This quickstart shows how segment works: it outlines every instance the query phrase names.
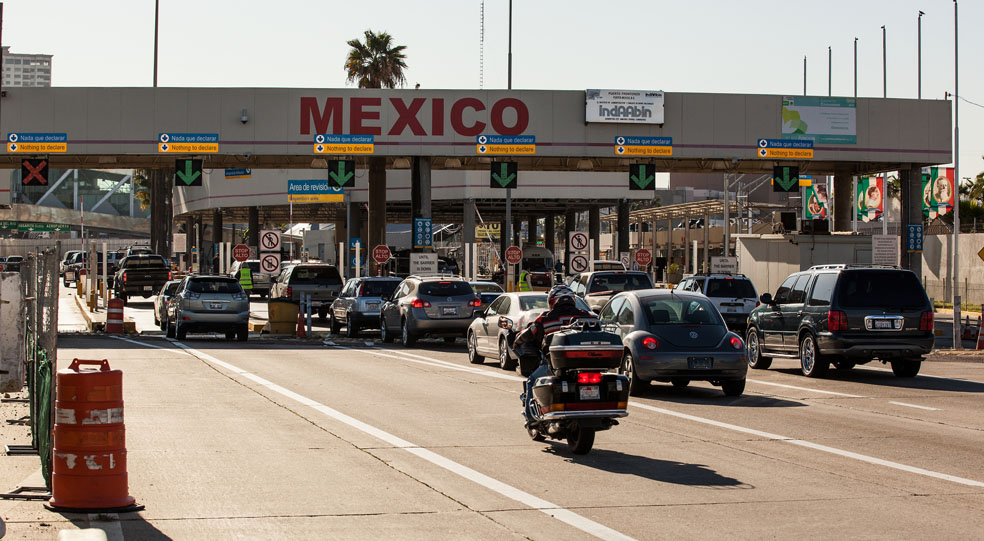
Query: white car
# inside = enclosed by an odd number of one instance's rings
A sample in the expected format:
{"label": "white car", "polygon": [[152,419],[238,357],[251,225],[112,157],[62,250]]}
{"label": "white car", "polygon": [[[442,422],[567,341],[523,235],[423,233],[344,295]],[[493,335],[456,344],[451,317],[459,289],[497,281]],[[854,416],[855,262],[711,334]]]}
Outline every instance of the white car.
{"label": "white car", "polygon": [[743,334],[746,328],[749,314],[760,304],[756,290],[751,281],[742,274],[721,273],[723,274],[700,274],[686,277],[677,285],[676,290],[691,291],[704,294],[715,304],[730,330]]}

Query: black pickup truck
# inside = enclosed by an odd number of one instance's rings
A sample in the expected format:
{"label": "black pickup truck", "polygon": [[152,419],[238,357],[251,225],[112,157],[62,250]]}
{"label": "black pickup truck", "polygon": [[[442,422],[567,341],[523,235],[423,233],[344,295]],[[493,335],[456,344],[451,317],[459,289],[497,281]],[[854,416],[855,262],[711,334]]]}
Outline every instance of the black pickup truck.
{"label": "black pickup truck", "polygon": [[162,286],[171,279],[171,271],[163,257],[155,254],[143,254],[129,256],[122,259],[114,280],[114,287],[115,297],[122,299],[125,304],[130,296],[137,296],[147,298],[158,293]]}

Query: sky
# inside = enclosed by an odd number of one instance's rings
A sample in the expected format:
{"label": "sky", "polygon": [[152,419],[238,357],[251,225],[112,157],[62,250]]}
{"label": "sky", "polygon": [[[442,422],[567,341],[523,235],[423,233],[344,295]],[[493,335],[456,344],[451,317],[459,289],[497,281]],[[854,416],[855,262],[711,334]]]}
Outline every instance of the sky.
{"label": "sky", "polygon": [[[803,56],[807,57],[807,92],[811,95],[828,95],[828,46],[832,48],[832,95],[854,95],[853,44],[858,37],[858,97],[882,97],[882,24],[887,30],[887,93],[890,98],[917,97],[917,15],[922,9],[922,98],[941,99],[954,89],[954,6],[952,0],[828,0],[823,2],[794,0],[624,0],[617,2],[573,0],[513,0],[513,87],[519,89],[637,89],[687,92],[803,94]],[[349,39],[360,38],[366,29],[389,32],[397,43],[406,45],[408,86],[427,88],[507,88],[508,0],[484,1],[484,43],[481,38],[481,0],[363,0],[359,1],[311,0],[161,0],[158,86],[346,88],[343,66]],[[53,86],[153,86],[154,0],[5,0],[1,40],[15,52],[53,54]],[[984,41],[976,34],[984,22],[984,1],[965,0],[960,3],[959,95],[980,105],[959,101],[960,177],[972,177],[984,170]]]}

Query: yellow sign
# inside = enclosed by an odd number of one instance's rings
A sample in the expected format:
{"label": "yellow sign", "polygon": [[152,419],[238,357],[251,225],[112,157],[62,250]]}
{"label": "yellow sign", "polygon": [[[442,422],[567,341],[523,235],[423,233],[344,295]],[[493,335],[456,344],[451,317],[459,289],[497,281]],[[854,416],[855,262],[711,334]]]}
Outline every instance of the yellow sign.
{"label": "yellow sign", "polygon": [[773,148],[760,148],[758,151],[758,157],[763,158],[797,159],[813,159],[814,149]]}
{"label": "yellow sign", "polygon": [[43,143],[29,143],[19,142],[17,143],[8,143],[8,152],[15,153],[42,153],[67,152],[67,142]]}
{"label": "yellow sign", "polygon": [[536,145],[514,144],[492,144],[482,145],[480,144],[475,146],[478,154],[514,155],[530,155],[535,154],[535,149]]}
{"label": "yellow sign", "polygon": [[326,143],[320,144],[315,143],[313,147],[314,154],[374,154],[374,144],[354,144],[350,143],[340,144],[330,144]]}
{"label": "yellow sign", "polygon": [[637,146],[623,145],[614,147],[614,154],[620,156],[673,156],[673,146]]}
{"label": "yellow sign", "polygon": [[167,143],[159,143],[159,152],[164,153],[219,153],[219,143],[181,143],[169,142]]}
{"label": "yellow sign", "polygon": [[344,198],[343,194],[288,194],[288,202],[293,203],[318,203],[343,202]]}
{"label": "yellow sign", "polygon": [[984,248],[982,248],[978,253],[977,255],[983,260],[984,260]]}
{"label": "yellow sign", "polygon": [[476,239],[486,239],[490,237],[494,239],[499,238],[500,230],[500,224],[488,224],[484,226],[476,226],[475,233]]}

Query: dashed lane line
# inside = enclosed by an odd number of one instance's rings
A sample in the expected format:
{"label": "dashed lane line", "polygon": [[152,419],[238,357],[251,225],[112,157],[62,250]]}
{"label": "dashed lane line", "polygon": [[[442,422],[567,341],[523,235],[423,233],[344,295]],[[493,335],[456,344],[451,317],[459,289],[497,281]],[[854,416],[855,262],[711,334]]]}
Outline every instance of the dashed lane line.
{"label": "dashed lane line", "polygon": [[918,405],[900,402],[893,401],[889,401],[890,404],[919,409],[931,411],[941,411],[940,409],[936,408]]}

